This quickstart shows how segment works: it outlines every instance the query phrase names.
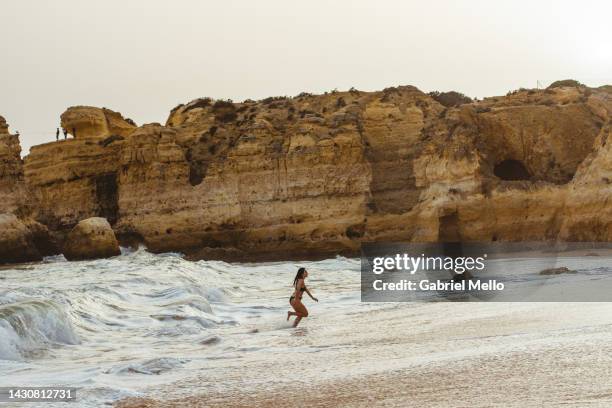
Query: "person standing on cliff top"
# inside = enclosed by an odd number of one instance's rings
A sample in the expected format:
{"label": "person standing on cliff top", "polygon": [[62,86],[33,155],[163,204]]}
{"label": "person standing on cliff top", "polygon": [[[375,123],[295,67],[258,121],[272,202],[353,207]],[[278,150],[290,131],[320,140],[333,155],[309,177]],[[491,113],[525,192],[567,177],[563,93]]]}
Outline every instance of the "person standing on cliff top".
{"label": "person standing on cliff top", "polygon": [[62,128],[65,141],[67,138],[67,130],[64,128]]}
{"label": "person standing on cliff top", "polygon": [[293,285],[295,289],[293,295],[288,299],[295,312],[287,311],[287,320],[289,320],[291,316],[297,316],[292,327],[297,327],[301,319],[308,316],[308,311],[302,302],[303,292],[306,292],[314,301],[318,302],[318,299],[314,297],[306,287],[305,284],[305,280],[308,276],[308,273],[306,269],[302,267],[298,271],[294,279]]}
{"label": "person standing on cliff top", "polygon": [[56,141],[59,141],[59,136],[60,132],[59,128],[56,128]]}

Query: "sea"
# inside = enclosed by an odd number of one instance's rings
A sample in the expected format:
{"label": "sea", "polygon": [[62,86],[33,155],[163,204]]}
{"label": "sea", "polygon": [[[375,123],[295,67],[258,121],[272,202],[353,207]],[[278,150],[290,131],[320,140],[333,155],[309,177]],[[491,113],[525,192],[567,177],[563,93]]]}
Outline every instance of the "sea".
{"label": "sea", "polygon": [[[0,267],[0,387],[76,387],[79,407],[109,406],[126,397],[179,398],[195,395],[214,395],[221,398],[295,386],[306,387],[358,380],[366,388],[373,378],[402,375],[412,378],[435,371],[446,372],[452,377],[439,379],[443,390],[455,380],[460,384],[471,379],[452,378],[453,369],[465,373],[465,365],[476,367],[492,358],[499,364],[509,364],[522,374],[524,384],[513,384],[518,389],[541,386],[563,371],[575,380],[561,397],[569,406],[588,397],[596,398],[587,406],[611,405],[610,353],[601,353],[612,345],[612,302],[455,302],[432,298],[411,302],[361,302],[361,260],[341,257],[310,262],[229,263],[218,261],[186,261],[180,253],[153,254],[144,249],[123,249],[120,256],[100,260],[69,262],[62,256],[48,257],[42,262]],[[569,290],[575,282],[591,282],[598,288],[610,283],[610,258],[574,257],[562,262],[578,272],[545,278],[537,274],[537,262],[528,258],[511,261],[524,263],[525,275],[514,281],[522,285],[541,285],[544,278]],[[306,284],[319,302],[303,297],[310,314],[296,329],[286,320],[293,279],[299,266],[310,271]],[[427,407],[428,395],[422,388],[413,400]],[[26,406],[56,407],[73,405],[45,402]],[[536,379],[529,376],[532,365],[542,372]],[[456,407],[471,403],[455,396]],[[557,354],[566,356],[565,364],[560,369]],[[493,387],[501,380],[493,375],[489,381]],[[429,383],[432,398],[437,388]],[[478,382],[488,378],[478,373]],[[0,406],[25,406],[9,403]]]}

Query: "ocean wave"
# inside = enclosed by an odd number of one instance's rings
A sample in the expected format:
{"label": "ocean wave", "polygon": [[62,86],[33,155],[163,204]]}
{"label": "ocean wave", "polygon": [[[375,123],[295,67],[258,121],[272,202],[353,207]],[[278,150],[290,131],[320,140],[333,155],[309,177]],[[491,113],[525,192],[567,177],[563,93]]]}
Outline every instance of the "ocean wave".
{"label": "ocean wave", "polygon": [[217,288],[206,288],[200,285],[194,284],[180,287],[171,287],[150,293],[144,294],[145,297],[162,300],[167,303],[161,305],[166,305],[179,304],[183,302],[193,302],[194,299],[199,298],[198,302],[202,304],[208,304],[205,311],[210,312],[210,307],[209,302],[221,302],[226,300],[226,295],[223,289]]}
{"label": "ocean wave", "polygon": [[5,304],[0,306],[0,359],[17,360],[36,357],[53,347],[60,345],[72,345],[81,343],[68,316],[56,303],[42,299],[27,299],[12,303]]}
{"label": "ocean wave", "polygon": [[[243,343],[245,333],[271,333],[280,328],[270,322],[280,320],[285,326],[285,311],[296,267],[304,265],[312,271],[312,286],[317,294],[328,300],[326,308],[338,301],[325,296],[325,286],[332,286],[334,297],[339,287],[343,293],[352,290],[359,275],[359,265],[348,259],[300,263],[232,264],[219,261],[189,262],[179,254],[151,254],[142,247],[136,250],[123,251],[121,257],[68,263],[63,257],[51,257],[26,269],[12,267],[1,270],[0,291],[0,356],[5,362],[0,364],[0,377],[52,385],[58,378],[83,387],[82,406],[100,406],[97,402],[115,400],[115,392],[162,383],[188,375],[193,367],[210,366],[211,361],[240,358],[251,349]],[[190,359],[189,369],[184,369],[185,357]]]}

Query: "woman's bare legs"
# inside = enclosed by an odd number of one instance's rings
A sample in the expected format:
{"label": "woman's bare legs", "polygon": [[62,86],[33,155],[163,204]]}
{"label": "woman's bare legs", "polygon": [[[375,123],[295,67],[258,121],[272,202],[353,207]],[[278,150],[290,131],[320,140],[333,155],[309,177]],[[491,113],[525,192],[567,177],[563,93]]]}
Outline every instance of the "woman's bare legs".
{"label": "woman's bare legs", "polygon": [[297,327],[297,326],[303,317],[307,317],[308,315],[308,311],[301,301],[297,299],[295,299],[291,302],[291,306],[294,308],[295,312],[290,312],[287,314],[291,313],[291,315],[293,315],[297,316],[294,322],[293,327]]}
{"label": "woman's bare legs", "polygon": [[[288,311],[287,314],[287,320],[288,322],[291,316],[296,316],[297,314],[296,312]],[[290,304],[293,308],[293,302],[295,298],[293,295],[290,299]]]}

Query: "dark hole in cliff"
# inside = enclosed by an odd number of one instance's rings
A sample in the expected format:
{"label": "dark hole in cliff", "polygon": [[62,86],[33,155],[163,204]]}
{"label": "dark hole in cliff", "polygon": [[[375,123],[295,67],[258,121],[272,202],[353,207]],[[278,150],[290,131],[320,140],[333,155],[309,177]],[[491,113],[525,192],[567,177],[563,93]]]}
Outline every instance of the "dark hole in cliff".
{"label": "dark hole in cliff", "polygon": [[106,218],[110,224],[114,224],[117,220],[118,210],[118,190],[117,177],[116,173],[109,173],[96,177],[95,182],[96,192],[96,196],[98,204],[98,216]]}
{"label": "dark hole in cliff", "polygon": [[189,182],[192,186],[196,186],[202,183],[205,176],[206,169],[198,162],[190,162]]}
{"label": "dark hole in cliff", "polygon": [[362,223],[358,224],[349,226],[346,230],[346,236],[351,239],[355,239],[364,237],[365,231],[365,223]]}
{"label": "dark hole in cliff", "polygon": [[494,170],[494,174],[499,178],[503,180],[509,181],[526,180],[531,180],[531,175],[522,162],[512,159],[507,159],[495,165]]}
{"label": "dark hole in cliff", "polygon": [[112,135],[98,142],[98,144],[102,146],[102,147],[106,147],[116,141],[120,141],[125,139],[125,138],[119,135]]}
{"label": "dark hole in cliff", "polygon": [[461,240],[459,226],[459,220],[458,215],[455,211],[454,213],[440,217],[439,220],[439,227],[438,238],[439,242],[460,242]]}
{"label": "dark hole in cliff", "polygon": [[55,255],[61,253],[56,237],[47,231],[42,229],[34,229],[31,236],[33,244],[42,256],[48,256]]}
{"label": "dark hole in cliff", "polygon": [[137,249],[140,244],[145,244],[145,239],[141,234],[137,232],[132,230],[126,231],[118,231],[116,235],[120,245],[124,247],[128,247],[133,249]]}

